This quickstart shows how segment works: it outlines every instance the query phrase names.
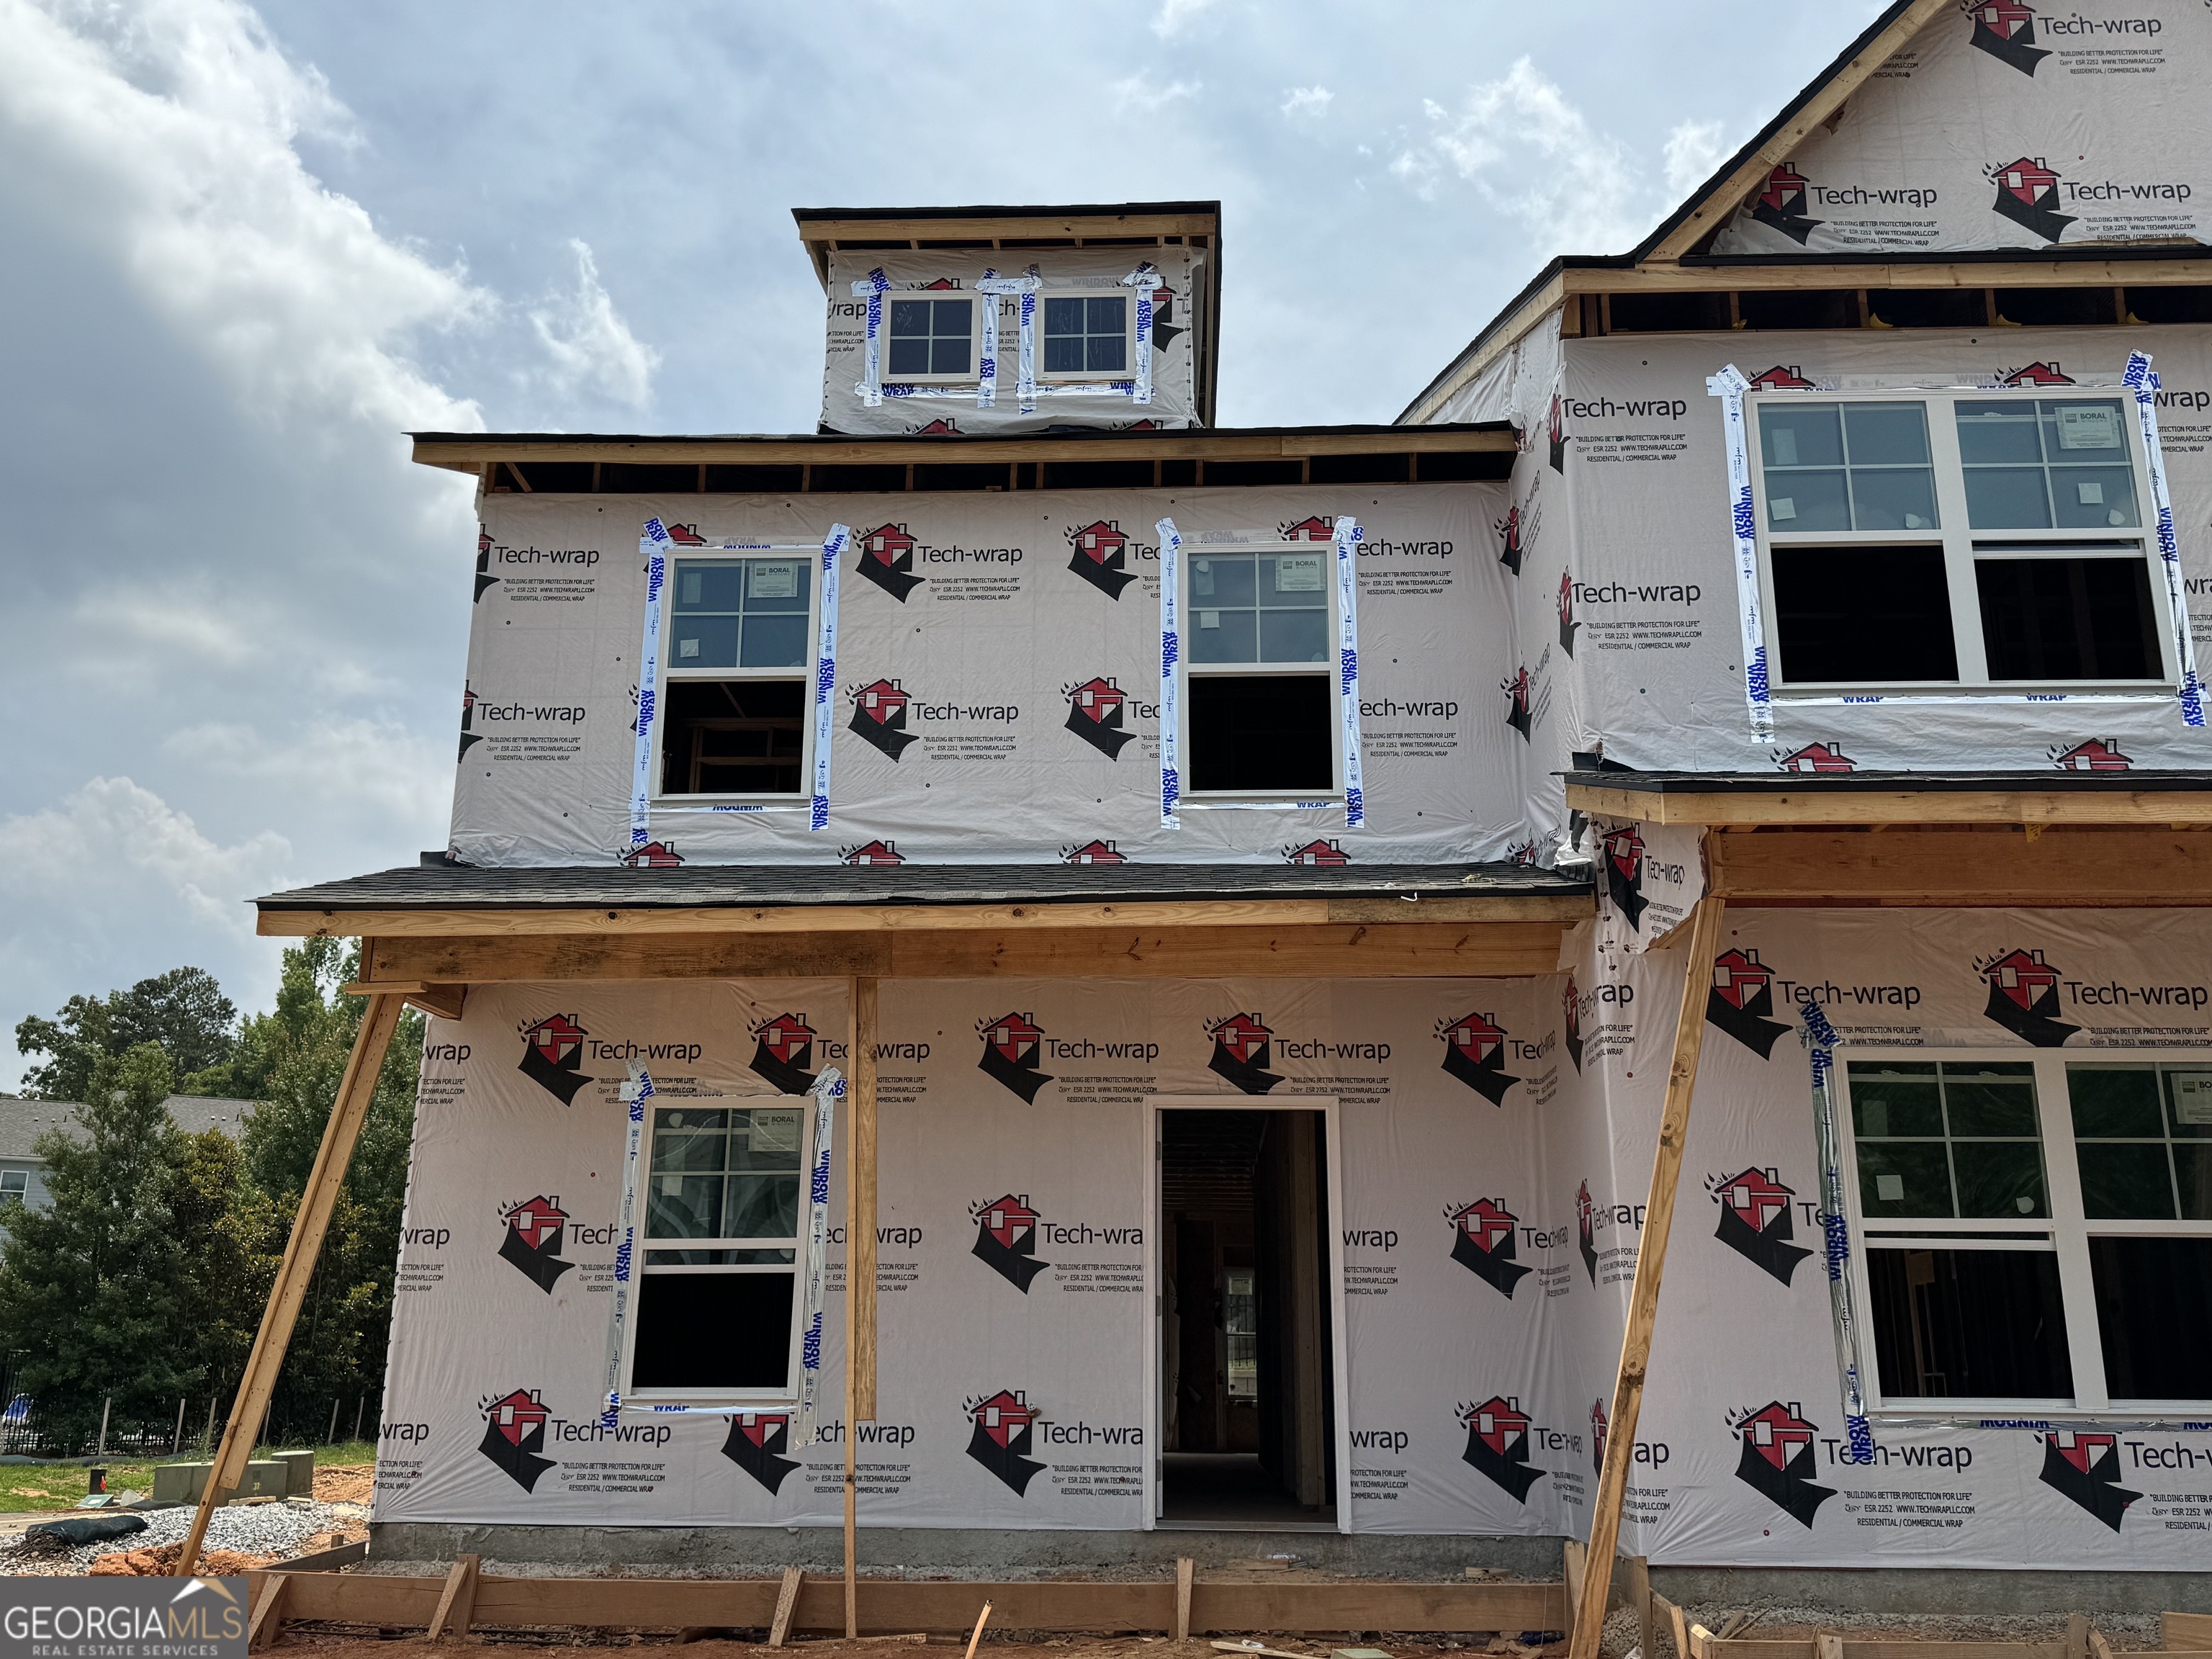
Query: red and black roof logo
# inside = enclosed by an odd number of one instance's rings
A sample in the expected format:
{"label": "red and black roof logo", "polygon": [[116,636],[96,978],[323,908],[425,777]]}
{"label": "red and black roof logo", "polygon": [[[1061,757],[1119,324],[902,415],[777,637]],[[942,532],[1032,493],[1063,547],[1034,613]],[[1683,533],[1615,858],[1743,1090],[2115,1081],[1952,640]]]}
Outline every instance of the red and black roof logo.
{"label": "red and black roof logo", "polygon": [[2023,0],[1961,0],[1961,9],[1972,19],[1972,45],[2032,78],[2040,60],[2051,55],[2048,50],[2036,47],[2034,9]]}
{"label": "red and black roof logo", "polygon": [[1776,1041],[1791,1027],[1774,1020],[1771,970],[1761,963],[1755,950],[1732,947],[1714,958],[1705,1018],[1765,1059],[1770,1058]]}
{"label": "red and black roof logo", "polygon": [[875,840],[851,848],[840,848],[840,861],[852,866],[893,866],[902,865],[907,860],[896,849],[895,842],[884,840]]}
{"label": "red and black roof logo", "polygon": [[1640,932],[1640,917],[1649,902],[1641,891],[1644,843],[1637,828],[1632,824],[1618,827],[1604,834],[1600,857],[1607,897],[1632,928]]}
{"label": "red and black roof logo", "polygon": [[1034,1277],[1049,1265],[1036,1257],[1038,1212],[1030,1206],[1027,1195],[1008,1194],[995,1200],[969,1206],[977,1222],[977,1237],[971,1253],[1025,1295]]}
{"label": "red and black roof logo", "polygon": [[1547,419],[1548,463],[1553,470],[1564,475],[1564,462],[1567,439],[1563,428],[1561,394],[1555,390],[1551,398]]}
{"label": "red and black roof logo", "polygon": [[1742,1443],[1736,1475],[1809,1530],[1820,1504],[1834,1495],[1834,1490],[1814,1483],[1816,1464],[1813,1442],[1818,1426],[1802,1419],[1798,1402],[1773,1402],[1740,1419],[1734,1429]]}
{"label": "red and black roof logo", "polygon": [[480,523],[472,604],[480,600],[483,592],[491,586],[497,584],[499,579],[489,574],[489,557],[495,543],[487,527]]}
{"label": "red and black roof logo", "polygon": [[2143,1494],[2121,1486],[2116,1435],[2109,1433],[2053,1429],[2042,1434],[2045,1456],[2039,1478],[2117,1533],[2120,1529],[2126,1509]]}
{"label": "red and black roof logo", "polygon": [[1532,726],[1530,678],[1525,665],[1516,669],[1516,674],[1500,683],[1500,688],[1508,696],[1509,703],[1506,723],[1521,735],[1525,742],[1530,740]]}
{"label": "red and black roof logo", "polygon": [[696,524],[687,525],[670,522],[663,526],[671,544],[683,547],[704,547],[708,540],[697,532]]}
{"label": "red and black roof logo", "polygon": [[789,1450],[788,1437],[789,1418],[787,1413],[744,1412],[734,1414],[721,1452],[772,1495],[777,1494],[785,1478],[801,1465],[783,1455]]}
{"label": "red and black roof logo", "polygon": [[1716,1237],[1787,1286],[1797,1265],[1813,1252],[1794,1245],[1793,1190],[1779,1182],[1777,1170],[1753,1167],[1724,1180],[1709,1180],[1707,1185],[1721,1211]]}
{"label": "red and black roof logo", "polygon": [[1802,374],[1800,365],[1775,365],[1751,380],[1748,384],[1751,390],[1792,389],[1813,389],[1814,382]]}
{"label": "red and black roof logo", "polygon": [[1579,1183],[1576,1200],[1578,1253],[1583,1260],[1591,1285],[1595,1286],[1598,1255],[1595,1244],[1595,1206],[1585,1179]]}
{"label": "red and black roof logo", "polygon": [[568,1105],[572,1105],[575,1094],[594,1079],[580,1073],[581,1042],[587,1033],[571,1016],[556,1013],[523,1029],[525,1052],[519,1069]]}
{"label": "red and black roof logo", "polygon": [[1551,1471],[1531,1467],[1528,1461],[1528,1431],[1533,1419],[1519,1410],[1516,1398],[1493,1396],[1480,1404],[1461,1406],[1457,1419],[1468,1428],[1468,1439],[1462,1459],[1518,1502],[1524,1503],[1530,1486]]}
{"label": "red and black roof logo", "polygon": [[1482,1197],[1471,1204],[1445,1211],[1454,1230],[1450,1257],[1510,1299],[1519,1280],[1533,1269],[1517,1262],[1517,1218],[1497,1200]]}
{"label": "red and black roof logo", "polygon": [[940,416],[913,428],[911,435],[923,436],[960,435],[960,429],[952,417]]}
{"label": "red and black roof logo", "polygon": [[906,730],[908,705],[911,698],[897,680],[880,679],[848,690],[854,705],[848,729],[896,762],[918,737]]}
{"label": "red and black roof logo", "polygon": [[2050,386],[2075,385],[2075,380],[2063,373],[2056,360],[2046,362],[2039,361],[2003,376],[2002,384],[2008,386]]}
{"label": "red and black roof logo", "polygon": [[551,1295],[556,1281],[575,1265],[562,1259],[568,1214],[559,1207],[557,1198],[541,1194],[516,1205],[504,1212],[504,1235],[498,1255],[515,1267],[547,1294]]}
{"label": "red and black roof logo", "polygon": [[1124,587],[1137,577],[1125,568],[1127,536],[1119,529],[1118,520],[1099,520],[1078,527],[1071,527],[1064,531],[1072,548],[1068,569],[1116,601]]}
{"label": "red and black roof logo", "polygon": [[1311,867],[1343,867],[1352,861],[1349,855],[1337,841],[1317,839],[1302,846],[1283,849],[1286,863],[1295,866]]}
{"label": "red and black roof logo", "polygon": [[543,1473],[555,1466],[555,1461],[541,1456],[549,1413],[538,1390],[516,1389],[502,1398],[480,1401],[487,1425],[478,1449],[527,1492],[532,1492]]}
{"label": "red and black roof logo", "polygon": [[1063,848],[1061,853],[1062,863],[1071,866],[1115,865],[1127,864],[1131,861],[1126,855],[1119,852],[1114,841],[1095,839],[1081,845]]}
{"label": "red and black roof logo", "polygon": [[2014,950],[1976,963],[1990,990],[1984,1016],[2032,1044],[2043,1047],[2060,1047],[2081,1027],[2060,1021],[2059,971],[2045,961],[2042,950]]}
{"label": "red and black roof logo", "polygon": [[457,762],[464,760],[470,748],[483,739],[483,734],[472,732],[473,707],[476,700],[472,686],[465,681],[465,687]]}
{"label": "red and black roof logo", "polygon": [[1520,507],[1516,505],[1510,507],[1506,518],[1493,524],[1500,538],[1500,562],[1516,577],[1522,569],[1525,549],[1522,541]]}
{"label": "red and black roof logo", "polygon": [[1570,972],[1563,994],[1563,1039],[1565,1046],[1578,1074],[1582,1072],[1585,1042],[1580,1028],[1581,1012],[1581,999],[1576,981]]}
{"label": "red and black roof logo", "polygon": [[1322,543],[1333,542],[1334,534],[1334,520],[1327,516],[1310,516],[1297,523],[1282,525],[1278,527],[1282,538],[1291,542],[1303,541]]}
{"label": "red and black roof logo", "polygon": [[619,854],[617,861],[627,868],[657,868],[678,866],[684,863],[683,858],[665,842],[656,840]]}
{"label": "red and black roof logo", "polygon": [[1066,727],[1110,759],[1117,759],[1120,750],[1137,735],[1123,728],[1124,705],[1127,696],[1111,677],[1095,677],[1081,684],[1062,686],[1070,705]]}
{"label": "red and black roof logo", "polygon": [[1000,1389],[991,1395],[970,1399],[964,1407],[973,1426],[967,1453],[1018,1495],[1024,1495],[1028,1484],[1046,1465],[1026,1455],[1032,1449],[1032,1425],[1042,1413],[1027,1403],[1024,1391]]}
{"label": "red and black roof logo", "polygon": [[1580,624],[1575,620],[1573,611],[1573,583],[1571,571],[1563,570],[1556,599],[1560,646],[1566,656],[1571,659],[1574,654],[1574,639]]}
{"label": "red and black roof logo", "polygon": [[1774,757],[1778,769],[1786,772],[1809,775],[1851,773],[1856,764],[1833,744],[1817,741],[1787,754],[1776,754]]}
{"label": "red and black roof logo", "polygon": [[817,1035],[802,1013],[785,1012],[751,1028],[757,1046],[749,1068],[787,1096],[803,1095],[812,1090],[816,1074],[806,1069],[812,1062],[812,1046]]}
{"label": "red and black roof logo", "polygon": [[2118,748],[2116,738],[2101,739],[2092,738],[2063,749],[2055,745],[2049,751],[2054,764],[2058,769],[2085,772],[2123,772],[2130,769],[2134,763]]}
{"label": "red and black roof logo", "polygon": [[1229,1080],[1243,1092],[1254,1095],[1267,1094],[1283,1079],[1270,1070],[1272,1030],[1266,1026],[1260,1012],[1237,1012],[1205,1027],[1213,1040],[1213,1050],[1208,1068]]}
{"label": "red and black roof logo", "polygon": [[1774,167],[1752,204],[1752,218],[1784,234],[1802,246],[1806,243],[1811,231],[1823,222],[1806,216],[1808,179],[1786,161]]}
{"label": "red and black roof logo", "polygon": [[976,1028],[982,1039],[982,1053],[978,1067],[1022,1098],[1025,1103],[1032,1103],[1043,1085],[1054,1079],[1039,1069],[1042,1030],[1028,1013],[1011,1012],[1000,1017],[979,1022]]}
{"label": "red and black roof logo", "polygon": [[2043,158],[2022,156],[2010,162],[1984,170],[1996,185],[1993,210],[2051,243],[2058,241],[2066,226],[2075,222],[2075,216],[2058,213],[2060,176],[2049,167]]}
{"label": "red and black roof logo", "polygon": [[923,579],[912,574],[915,541],[902,524],[885,523],[858,538],[857,573],[902,603]]}
{"label": "red and black roof logo", "polygon": [[1609,1425],[1602,1400],[1594,1400],[1591,1413],[1592,1463],[1594,1472],[1601,1474]]}
{"label": "red and black roof logo", "polygon": [[1520,1079],[1504,1071],[1508,1035],[1490,1014],[1472,1011],[1455,1019],[1438,1023],[1436,1034],[1445,1046],[1441,1069],[1486,1098],[1494,1106],[1502,1106],[1503,1096]]}

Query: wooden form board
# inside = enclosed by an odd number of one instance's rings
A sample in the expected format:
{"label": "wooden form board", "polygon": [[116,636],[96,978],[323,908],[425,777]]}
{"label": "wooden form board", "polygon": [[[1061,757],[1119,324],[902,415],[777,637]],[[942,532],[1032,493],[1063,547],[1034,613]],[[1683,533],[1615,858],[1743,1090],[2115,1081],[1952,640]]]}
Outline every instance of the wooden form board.
{"label": "wooden form board", "polygon": [[[1565,1620],[1565,1595],[1559,1583],[1376,1582],[1218,1583],[1198,1578],[1190,1585],[1191,1632],[1317,1630],[1426,1632],[1557,1629]],[[856,1585],[857,1621],[861,1632],[969,1632],[984,1600],[994,1603],[993,1625],[1004,1630],[1173,1632],[1177,1619],[1177,1583],[1165,1579],[1145,1583],[927,1583],[862,1579]],[[775,1616],[781,1580],[527,1578],[483,1575],[476,1578],[470,1623],[473,1629],[544,1626],[769,1628]],[[448,1584],[445,1577],[300,1572],[289,1576],[283,1617],[427,1628]],[[838,1576],[806,1577],[790,1620],[793,1630],[836,1631],[844,1627],[844,1586]],[[267,1574],[249,1574],[257,1594]]]}
{"label": "wooden form board", "polygon": [[1820,790],[1679,793],[1613,788],[1570,781],[1565,787],[1568,805],[1586,814],[1667,824],[1738,825],[1965,824],[2159,826],[2212,823],[2212,791],[2082,791]]}
{"label": "wooden form board", "polygon": [[754,936],[742,933],[585,937],[380,938],[375,943],[367,981],[446,984],[772,977],[981,978],[1000,977],[1209,978],[1222,977],[1516,976],[1554,972],[1563,925],[1557,921],[1380,926],[1340,924],[1293,928],[1223,927],[1041,930],[996,934],[982,931],[917,935],[888,933]]}
{"label": "wooden form board", "polygon": [[1892,833],[1795,830],[1712,835],[1705,842],[1710,889],[1736,902],[1833,901],[1915,905],[2033,904],[2184,905],[2212,903],[2212,832],[2199,830],[2063,828],[2033,836],[2017,830],[1900,830]]}

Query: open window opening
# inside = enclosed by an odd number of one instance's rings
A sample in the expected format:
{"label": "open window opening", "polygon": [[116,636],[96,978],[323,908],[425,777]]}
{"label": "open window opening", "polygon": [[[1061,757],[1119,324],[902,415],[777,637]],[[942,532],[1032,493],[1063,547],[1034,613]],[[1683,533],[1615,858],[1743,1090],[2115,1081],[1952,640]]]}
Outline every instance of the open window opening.
{"label": "open window opening", "polygon": [[659,793],[663,796],[796,798],[805,793],[810,736],[806,718],[813,628],[813,562],[786,554],[774,557],[677,561],[673,573],[659,719]]}
{"label": "open window opening", "polygon": [[1336,629],[1331,548],[1317,545],[1311,550],[1199,552],[1188,559],[1185,716],[1188,787],[1192,794],[1331,796],[1341,789],[1333,646]]}
{"label": "open window opening", "polygon": [[1335,1526],[1334,1364],[1328,1248],[1327,1146],[1322,1112],[1176,1109],[1161,1113],[1161,1244],[1164,1523],[1172,1526],[1267,1528]]}

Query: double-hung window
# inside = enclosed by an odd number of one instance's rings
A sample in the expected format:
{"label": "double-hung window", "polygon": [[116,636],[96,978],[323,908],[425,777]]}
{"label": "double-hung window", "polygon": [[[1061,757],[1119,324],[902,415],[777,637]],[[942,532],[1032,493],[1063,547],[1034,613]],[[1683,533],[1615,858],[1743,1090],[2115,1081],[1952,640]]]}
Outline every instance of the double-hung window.
{"label": "double-hung window", "polygon": [[2203,1414],[2212,1396],[2212,1057],[2094,1059],[2053,1055],[1854,1060],[1846,1065],[1851,1221],[1861,1245],[1853,1266],[1872,1335],[1875,1407],[1903,1413],[1992,1407]]}
{"label": "double-hung window", "polygon": [[1777,693],[2148,691],[2176,683],[2168,596],[2160,571],[2141,437],[2126,396],[2045,391],[1911,394],[1766,392],[1748,398],[1765,612],[1771,618]]}
{"label": "double-hung window", "polygon": [[1185,637],[1188,662],[1184,708],[1188,789],[1192,796],[1295,793],[1302,799],[1327,798],[1340,793],[1342,766],[1334,672],[1337,625],[1333,544],[1295,542],[1271,546],[1200,544],[1186,548]]}
{"label": "double-hung window", "polygon": [[805,717],[814,633],[814,560],[785,550],[771,556],[675,560],[664,645],[665,681],[661,697],[659,792],[663,797],[787,798],[805,793],[809,735]]}
{"label": "double-hung window", "polygon": [[1133,301],[1127,291],[1108,295],[1046,295],[1042,304],[1042,338],[1038,348],[1039,379],[1048,380],[1076,380],[1127,376],[1131,371]]}
{"label": "double-hung window", "polygon": [[788,1398],[796,1387],[802,1178],[808,1115],[797,1104],[739,1107],[655,1106],[635,1203],[643,1218],[642,1265],[629,1342],[628,1391],[647,1403],[658,1396],[719,1400]]}
{"label": "double-hung window", "polygon": [[884,373],[886,380],[904,383],[939,384],[973,380],[977,376],[976,301],[969,296],[940,297],[927,295],[890,299],[886,307],[887,346]]}
{"label": "double-hung window", "polygon": [[0,1170],[0,1206],[23,1202],[27,1197],[28,1181],[27,1172],[21,1170]]}

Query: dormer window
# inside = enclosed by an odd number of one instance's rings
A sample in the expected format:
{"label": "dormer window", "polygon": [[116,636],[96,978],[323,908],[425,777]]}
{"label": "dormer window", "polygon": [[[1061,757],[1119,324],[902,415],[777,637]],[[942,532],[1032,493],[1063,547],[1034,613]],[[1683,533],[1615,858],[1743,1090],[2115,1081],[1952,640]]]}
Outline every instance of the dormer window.
{"label": "dormer window", "polygon": [[1051,380],[1122,376],[1129,373],[1132,304],[1126,293],[1107,295],[1061,296],[1047,295],[1042,307],[1042,378]]}
{"label": "dormer window", "polygon": [[945,382],[971,380],[976,375],[975,301],[966,298],[897,297],[888,301],[886,379],[901,382]]}

